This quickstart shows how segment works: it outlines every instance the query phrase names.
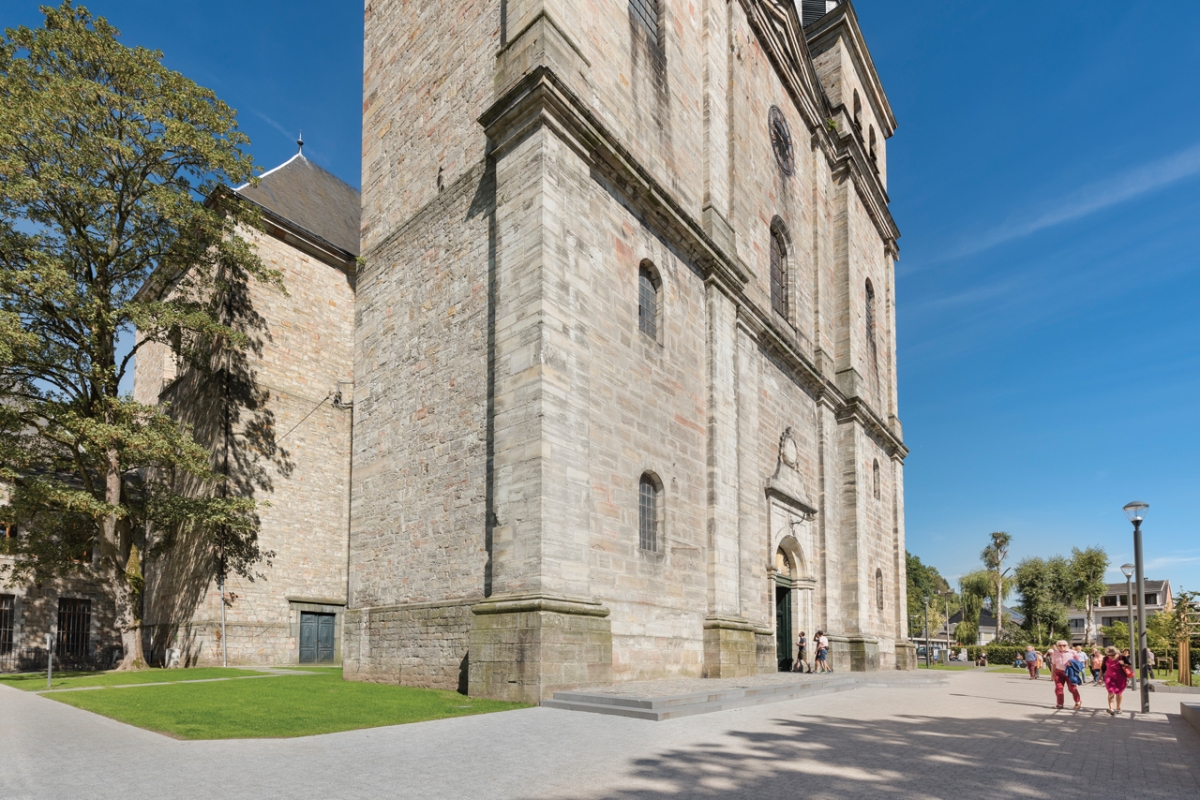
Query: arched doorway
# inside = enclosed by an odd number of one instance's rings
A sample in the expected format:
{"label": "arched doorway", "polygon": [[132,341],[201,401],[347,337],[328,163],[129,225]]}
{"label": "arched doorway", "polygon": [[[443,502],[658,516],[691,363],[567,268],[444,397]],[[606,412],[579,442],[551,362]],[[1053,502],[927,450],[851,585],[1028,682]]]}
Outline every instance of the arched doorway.
{"label": "arched doorway", "polygon": [[790,671],[794,659],[793,646],[792,590],[795,578],[795,566],[785,551],[781,547],[776,554],[775,593],[775,609],[777,656],[777,667],[779,671]]}

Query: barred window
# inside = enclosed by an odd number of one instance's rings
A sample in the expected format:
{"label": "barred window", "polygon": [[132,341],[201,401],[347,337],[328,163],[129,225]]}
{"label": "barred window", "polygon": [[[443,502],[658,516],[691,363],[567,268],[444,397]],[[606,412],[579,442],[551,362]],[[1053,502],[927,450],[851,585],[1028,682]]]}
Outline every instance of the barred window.
{"label": "barred window", "polygon": [[658,34],[659,0],[629,0],[629,10],[630,18],[639,25],[641,29],[645,31],[648,43],[654,46],[658,46]]}
{"label": "barred window", "polygon": [[661,484],[652,473],[644,473],[641,477],[639,484],[639,545],[640,549],[653,552],[657,552],[659,544],[661,526],[660,522],[661,506]]}
{"label": "barred window", "polygon": [[881,568],[876,570],[875,579],[876,601],[878,610],[883,611],[884,609],[884,598],[883,575]]}
{"label": "barred window", "polygon": [[15,615],[15,599],[13,595],[0,595],[0,656],[12,653],[14,641]]}
{"label": "barred window", "polygon": [[875,311],[875,292],[871,282],[868,278],[865,285],[865,329],[868,353],[873,368],[877,365],[877,353]]}
{"label": "barred window", "polygon": [[659,293],[661,285],[661,281],[652,264],[643,261],[639,269],[638,290],[639,312],[639,328],[641,332],[656,340],[658,335],[658,327]]}
{"label": "barred window", "polygon": [[787,319],[788,313],[787,249],[782,233],[774,225],[771,230],[770,259],[771,297],[773,310]]}
{"label": "barred window", "polygon": [[60,598],[58,609],[58,622],[57,655],[62,658],[81,658],[87,655],[89,648],[91,613],[90,600],[80,599]]}

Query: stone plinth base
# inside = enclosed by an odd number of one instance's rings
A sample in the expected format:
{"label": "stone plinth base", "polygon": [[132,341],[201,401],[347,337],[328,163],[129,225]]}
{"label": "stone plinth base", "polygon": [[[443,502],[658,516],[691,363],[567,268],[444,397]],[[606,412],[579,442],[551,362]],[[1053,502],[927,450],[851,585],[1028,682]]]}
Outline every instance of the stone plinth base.
{"label": "stone plinth base", "polygon": [[896,670],[917,670],[916,645],[910,642],[898,642],[895,647]]}
{"label": "stone plinth base", "polygon": [[555,691],[609,683],[612,679],[612,642],[609,610],[596,602],[544,595],[497,596],[473,606],[470,634],[469,694],[473,696],[532,703],[551,697]]}
{"label": "stone plinth base", "polygon": [[743,619],[713,616],[704,621],[704,663],[702,676],[706,678],[728,678],[759,674],[759,637],[771,635]]}
{"label": "stone plinth base", "polygon": [[348,680],[398,684],[417,687],[467,691],[468,637],[471,619],[470,608],[477,599],[350,609],[346,612],[342,648],[343,677]]}
{"label": "stone plinth base", "polygon": [[879,641],[874,637],[858,635],[847,637],[847,644],[850,670],[858,672],[877,671],[880,667]]}

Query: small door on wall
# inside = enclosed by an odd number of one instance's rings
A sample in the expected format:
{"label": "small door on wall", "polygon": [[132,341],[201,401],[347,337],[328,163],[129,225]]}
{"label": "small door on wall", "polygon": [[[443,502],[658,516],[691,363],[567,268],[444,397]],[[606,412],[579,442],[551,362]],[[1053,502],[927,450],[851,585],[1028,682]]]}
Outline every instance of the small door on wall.
{"label": "small door on wall", "polygon": [[301,612],[300,628],[299,659],[300,663],[330,663],[334,662],[335,640],[335,614]]}
{"label": "small door on wall", "polygon": [[790,671],[793,663],[791,605],[791,592],[789,587],[777,586],[776,591],[776,630],[778,671]]}

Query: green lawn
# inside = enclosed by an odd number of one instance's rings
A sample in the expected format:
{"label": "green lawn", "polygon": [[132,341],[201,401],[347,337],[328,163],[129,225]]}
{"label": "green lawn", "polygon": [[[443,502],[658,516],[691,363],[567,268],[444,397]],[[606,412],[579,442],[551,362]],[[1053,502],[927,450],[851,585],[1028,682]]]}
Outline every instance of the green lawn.
{"label": "green lawn", "polygon": [[[264,674],[254,671],[230,668],[189,668],[185,669],[156,669],[121,672],[54,672],[51,688],[56,689],[179,681],[220,678],[255,676]],[[46,691],[46,673],[0,674],[0,683],[27,691]]]}
{"label": "green lawn", "polygon": [[295,737],[522,708],[522,704],[469,698],[454,692],[345,681],[332,669],[319,674],[273,677],[260,679],[45,694],[46,697],[130,724],[185,739]]}
{"label": "green lawn", "polygon": [[958,671],[974,669],[974,667],[970,665],[955,665],[933,664],[927,668],[923,661],[918,661],[918,669],[928,669],[954,671]]}

